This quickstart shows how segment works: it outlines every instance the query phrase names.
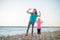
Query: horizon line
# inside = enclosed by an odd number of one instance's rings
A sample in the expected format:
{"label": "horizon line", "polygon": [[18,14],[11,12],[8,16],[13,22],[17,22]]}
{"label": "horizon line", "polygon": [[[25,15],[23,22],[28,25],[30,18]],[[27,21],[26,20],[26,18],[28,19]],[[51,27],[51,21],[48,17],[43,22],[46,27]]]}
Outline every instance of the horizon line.
{"label": "horizon line", "polygon": [[[7,27],[13,27],[11,28],[18,27],[23,28],[27,28],[29,26],[0,26],[0,28]],[[42,26],[42,28],[60,28],[60,26]],[[33,27],[36,28],[36,26]]]}

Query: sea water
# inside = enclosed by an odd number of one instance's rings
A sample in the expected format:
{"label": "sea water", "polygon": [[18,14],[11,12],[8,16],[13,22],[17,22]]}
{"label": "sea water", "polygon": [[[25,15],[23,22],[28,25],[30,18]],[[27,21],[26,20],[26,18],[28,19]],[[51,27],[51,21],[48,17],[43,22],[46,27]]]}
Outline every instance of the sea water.
{"label": "sea water", "polygon": [[[0,27],[0,36],[7,36],[18,35],[25,34],[27,29],[27,27]],[[41,28],[41,32],[45,32],[52,31],[60,30],[60,28],[49,28],[45,27],[47,28],[43,27],[45,28]],[[35,26],[34,31],[36,34],[37,32],[37,30]],[[29,30],[29,33],[31,33],[31,27]]]}

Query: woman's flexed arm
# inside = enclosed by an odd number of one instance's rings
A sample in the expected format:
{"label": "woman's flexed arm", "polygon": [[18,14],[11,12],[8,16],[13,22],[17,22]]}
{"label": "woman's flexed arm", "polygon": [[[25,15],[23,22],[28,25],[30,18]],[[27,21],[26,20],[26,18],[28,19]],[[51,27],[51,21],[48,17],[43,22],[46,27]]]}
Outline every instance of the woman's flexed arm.
{"label": "woman's flexed arm", "polygon": [[28,15],[30,12],[28,11],[32,9],[30,7],[27,11]]}
{"label": "woman's flexed arm", "polygon": [[39,15],[37,16],[41,17],[41,12],[39,10]]}

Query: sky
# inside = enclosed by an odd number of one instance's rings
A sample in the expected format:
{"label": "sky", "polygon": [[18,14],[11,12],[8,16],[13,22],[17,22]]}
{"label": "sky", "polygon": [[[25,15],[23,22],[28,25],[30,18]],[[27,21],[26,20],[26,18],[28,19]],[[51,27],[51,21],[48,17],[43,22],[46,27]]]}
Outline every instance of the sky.
{"label": "sky", "polygon": [[[38,9],[36,10],[41,12],[41,20],[43,20],[43,22],[42,26],[60,26],[60,0],[26,0],[28,1],[24,0],[0,0],[0,26],[27,26],[29,21],[30,16],[31,15],[26,13],[27,9],[31,8],[32,9],[31,12],[34,8]],[[37,17],[37,19],[38,19],[38,18]],[[36,23],[35,24],[36,26]]]}

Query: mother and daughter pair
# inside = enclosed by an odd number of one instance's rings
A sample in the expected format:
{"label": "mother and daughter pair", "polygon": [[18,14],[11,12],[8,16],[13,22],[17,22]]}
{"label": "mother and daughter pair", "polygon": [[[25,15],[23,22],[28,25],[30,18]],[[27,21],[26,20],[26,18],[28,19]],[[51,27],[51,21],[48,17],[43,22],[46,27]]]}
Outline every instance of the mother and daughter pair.
{"label": "mother and daughter pair", "polygon": [[[30,18],[28,25],[28,26],[25,36],[28,36],[28,32],[31,24],[32,26],[32,31],[31,36],[33,36],[33,30],[35,22],[37,23],[37,34],[41,34],[41,23],[42,23],[44,22],[40,19],[41,15],[41,12],[39,10],[39,15],[37,15],[37,10],[35,9],[34,8],[32,12],[28,12],[32,9],[30,7],[27,11],[27,13],[31,15]],[[39,17],[37,21],[36,22],[37,17]]]}

